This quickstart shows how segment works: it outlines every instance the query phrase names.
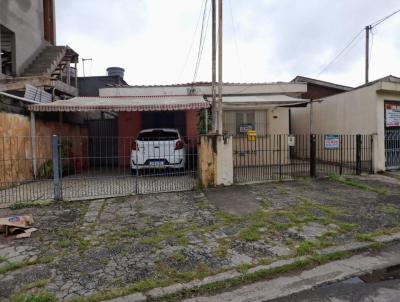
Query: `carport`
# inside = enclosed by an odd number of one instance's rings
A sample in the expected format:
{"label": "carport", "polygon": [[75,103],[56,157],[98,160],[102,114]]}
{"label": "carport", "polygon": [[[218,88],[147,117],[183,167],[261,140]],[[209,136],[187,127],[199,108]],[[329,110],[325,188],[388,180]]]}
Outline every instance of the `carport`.
{"label": "carport", "polygon": [[[67,100],[59,100],[51,103],[30,105],[29,109],[32,114],[32,128],[34,133],[36,128],[35,121],[35,113],[41,112],[42,114],[59,112],[61,124],[63,114],[93,112],[106,112],[117,121],[117,137],[103,136],[100,131],[97,136],[77,137],[71,137],[59,136],[59,163],[61,170],[62,197],[68,199],[88,197],[124,195],[134,193],[146,193],[166,191],[176,191],[192,189],[197,183],[197,153],[195,152],[197,144],[197,120],[200,111],[209,108],[210,104],[201,96],[194,95],[190,96],[145,96],[123,97],[77,97]],[[135,177],[131,177],[130,160],[132,145],[143,125],[150,128],[155,127],[173,127],[177,128],[189,137],[185,138],[187,151],[191,165],[178,173],[162,172],[156,171]],[[39,170],[40,174],[44,165],[51,166],[54,161],[54,156],[50,164],[48,158],[44,159],[32,151],[32,166]],[[172,117],[181,124],[176,123],[160,116]],[[25,191],[35,191],[30,188],[36,184],[32,182]],[[49,175],[46,179],[50,180],[53,176]],[[166,125],[161,124],[164,119]],[[36,142],[36,137],[32,135]]]}
{"label": "carport", "polygon": [[[135,138],[141,129],[148,128],[178,128],[183,136],[190,137],[192,141],[198,135],[197,130],[199,111],[210,107],[210,103],[206,101],[203,97],[198,95],[188,96],[149,96],[117,97],[77,97],[66,100],[60,100],[50,103],[33,105],[28,108],[32,112],[58,112],[61,116],[63,113],[76,112],[105,112],[116,113],[117,123],[117,138],[113,137],[114,141],[118,139],[118,150],[119,164],[127,164],[126,156],[130,151],[130,143],[125,142],[127,138]],[[101,132],[96,135],[99,137],[104,136]],[[113,154],[107,154],[107,157],[116,155]],[[108,148],[103,151],[107,152]]]}

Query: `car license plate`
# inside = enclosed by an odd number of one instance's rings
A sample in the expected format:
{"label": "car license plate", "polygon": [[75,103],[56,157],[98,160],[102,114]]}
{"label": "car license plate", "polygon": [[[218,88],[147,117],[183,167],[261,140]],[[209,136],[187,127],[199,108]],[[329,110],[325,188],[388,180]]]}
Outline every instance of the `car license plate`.
{"label": "car license plate", "polygon": [[164,161],[162,160],[159,160],[155,161],[151,161],[149,162],[150,166],[162,166],[164,165]]}

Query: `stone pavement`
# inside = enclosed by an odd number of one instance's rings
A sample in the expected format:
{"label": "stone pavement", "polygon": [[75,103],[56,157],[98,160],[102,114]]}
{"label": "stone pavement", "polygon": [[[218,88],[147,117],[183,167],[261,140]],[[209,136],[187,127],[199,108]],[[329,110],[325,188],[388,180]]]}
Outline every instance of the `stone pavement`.
{"label": "stone pavement", "polygon": [[293,182],[270,183],[209,190],[143,195],[96,200],[88,202],[53,202],[49,206],[12,209],[0,209],[0,217],[32,213],[37,231],[29,238],[22,240],[12,240],[0,236],[0,300],[5,300],[17,294],[31,294],[43,290],[63,302],[104,293],[124,293],[127,288],[150,288],[199,280],[234,270],[249,269],[287,258],[319,253],[325,249],[349,243],[364,244],[379,235],[397,232],[400,228],[400,187],[399,180],[378,176],[352,178],[345,183],[335,180],[301,180]]}

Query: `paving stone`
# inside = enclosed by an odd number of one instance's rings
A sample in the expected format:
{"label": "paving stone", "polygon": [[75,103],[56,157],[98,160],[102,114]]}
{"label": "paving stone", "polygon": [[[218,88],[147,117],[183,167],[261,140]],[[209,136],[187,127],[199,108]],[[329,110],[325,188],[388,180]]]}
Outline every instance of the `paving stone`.
{"label": "paving stone", "polygon": [[382,243],[385,243],[395,241],[399,241],[400,239],[400,233],[396,233],[398,234],[385,235],[374,238],[374,241]]}
{"label": "paving stone", "polygon": [[115,299],[110,300],[107,302],[144,302],[148,299],[141,293],[135,293],[124,297],[120,297]]}
{"label": "paving stone", "polygon": [[249,264],[253,262],[253,258],[248,256],[244,254],[241,254],[231,250],[228,251],[231,253],[230,261],[234,266],[244,264]]}
{"label": "paving stone", "polygon": [[300,237],[312,242],[317,240],[317,238],[321,236],[325,233],[329,231],[326,227],[322,225],[317,223],[312,222],[302,226],[304,227],[300,230],[295,229],[294,232],[296,232]]}
{"label": "paving stone", "polygon": [[286,256],[288,256],[292,254],[292,251],[288,248],[284,246],[274,246],[269,249],[271,252],[279,257]]}
{"label": "paving stone", "polygon": [[84,224],[89,224],[95,222],[99,212],[105,201],[102,199],[98,200],[95,200],[91,202],[84,217]]}
{"label": "paving stone", "polygon": [[204,278],[204,279],[199,281],[197,286],[201,286],[209,284],[216,282],[219,282],[235,278],[241,276],[241,274],[235,270],[231,270],[226,272],[225,272],[208,277]]}
{"label": "paving stone", "polygon": [[348,252],[358,250],[364,248],[365,248],[371,245],[371,242],[354,242],[346,244],[339,246],[337,246],[329,247],[315,252],[320,255],[326,255],[338,252]]}
{"label": "paving stone", "polygon": [[182,284],[178,283],[167,287],[157,288],[153,289],[146,293],[146,295],[150,296],[151,298],[156,299],[160,298],[164,296],[173,294],[185,289],[185,286]]}
{"label": "paving stone", "polygon": [[263,265],[257,266],[246,271],[247,274],[252,274],[258,272],[258,271],[269,270],[288,265],[292,264],[298,260],[299,259],[290,259],[286,260],[280,260],[272,263],[268,265]]}

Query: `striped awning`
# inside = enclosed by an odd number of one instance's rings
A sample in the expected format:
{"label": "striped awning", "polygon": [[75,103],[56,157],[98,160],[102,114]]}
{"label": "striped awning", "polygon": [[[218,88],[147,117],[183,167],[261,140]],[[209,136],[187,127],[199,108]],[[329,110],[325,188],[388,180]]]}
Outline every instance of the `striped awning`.
{"label": "striped awning", "polygon": [[51,103],[32,105],[28,107],[30,111],[39,112],[81,112],[98,111],[121,112],[146,111],[175,111],[196,110],[210,107],[210,103],[205,100],[202,96],[195,95],[191,96],[148,96],[116,97],[77,97],[66,100],[59,100]]}

